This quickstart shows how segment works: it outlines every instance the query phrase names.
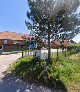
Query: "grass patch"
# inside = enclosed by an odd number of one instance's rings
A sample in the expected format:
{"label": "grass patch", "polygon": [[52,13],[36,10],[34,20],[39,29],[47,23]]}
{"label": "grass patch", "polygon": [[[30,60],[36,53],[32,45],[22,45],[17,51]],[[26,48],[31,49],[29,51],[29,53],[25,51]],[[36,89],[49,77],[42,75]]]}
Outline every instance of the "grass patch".
{"label": "grass patch", "polygon": [[75,88],[80,89],[80,66],[79,55],[77,59],[76,58],[77,62],[75,62],[75,61],[72,57],[72,56],[68,58],[63,57],[65,56],[60,56],[56,62],[56,57],[53,58],[51,63],[47,65],[46,61],[38,59],[29,58],[27,57],[19,59],[12,65],[12,72],[16,74],[16,76],[18,76],[20,78],[24,79],[25,81],[29,80],[28,81],[32,83],[32,82],[38,84],[44,85],[49,87],[53,89],[58,89],[67,90],[66,87],[69,88]]}
{"label": "grass patch", "polygon": [[71,59],[74,61],[74,60],[79,62],[80,60],[80,53],[78,54],[74,54],[69,57]]}

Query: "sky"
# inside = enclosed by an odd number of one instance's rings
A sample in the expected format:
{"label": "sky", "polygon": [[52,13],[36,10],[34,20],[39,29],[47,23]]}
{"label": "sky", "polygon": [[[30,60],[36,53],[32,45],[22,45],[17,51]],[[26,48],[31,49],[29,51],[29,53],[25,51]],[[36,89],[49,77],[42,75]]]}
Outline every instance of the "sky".
{"label": "sky", "polygon": [[72,39],[77,43],[79,43],[80,41],[80,34],[79,34],[77,35]]}
{"label": "sky", "polygon": [[25,24],[25,20],[27,19],[26,14],[27,10],[29,9],[28,6],[27,0],[0,0],[0,32],[7,31],[21,33],[25,33],[29,34],[29,30],[27,28]]}
{"label": "sky", "polygon": [[[29,9],[28,5],[27,0],[0,0],[0,32],[7,31],[21,33],[25,33],[29,34],[30,32],[27,28],[25,24],[25,20],[27,20],[26,13],[28,9],[29,11]],[[79,42],[80,40],[80,34],[76,36],[73,40],[77,42]],[[80,8],[76,11],[79,13],[80,12]]]}

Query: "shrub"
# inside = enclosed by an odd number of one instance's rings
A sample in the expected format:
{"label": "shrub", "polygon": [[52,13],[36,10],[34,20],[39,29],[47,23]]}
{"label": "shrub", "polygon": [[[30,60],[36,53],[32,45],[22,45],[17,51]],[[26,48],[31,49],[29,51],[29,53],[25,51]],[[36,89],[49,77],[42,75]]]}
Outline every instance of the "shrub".
{"label": "shrub", "polygon": [[64,84],[67,84],[68,86],[68,82],[74,81],[76,84],[76,82],[80,82],[80,78],[79,80],[80,74],[80,63],[78,62],[73,61],[72,59],[66,58],[62,55],[58,58],[57,62],[56,59],[56,57],[52,59],[52,62],[51,63],[47,65],[46,61],[42,60],[43,59],[29,58],[25,57],[25,58],[17,60],[17,61],[13,66],[13,71],[18,77],[22,78],[31,82],[42,84],[47,86],[51,88],[58,88],[62,89],[66,87],[65,86]]}

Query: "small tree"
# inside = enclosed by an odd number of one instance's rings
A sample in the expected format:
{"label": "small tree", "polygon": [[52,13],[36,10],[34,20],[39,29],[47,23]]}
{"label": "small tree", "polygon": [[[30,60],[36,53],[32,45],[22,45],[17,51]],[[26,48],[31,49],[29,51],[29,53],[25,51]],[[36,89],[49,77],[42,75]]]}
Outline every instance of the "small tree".
{"label": "small tree", "polygon": [[[75,18],[71,17],[74,15],[72,14],[73,10],[74,10],[78,7],[79,1],[80,0],[64,0],[66,1],[62,0],[63,1],[59,0],[28,0],[29,6],[30,7],[30,11],[27,11],[27,17],[32,21],[32,25],[31,22],[27,21],[26,22],[27,27],[32,30],[32,32],[34,35],[43,39],[47,39],[48,41],[48,61],[50,61],[51,55],[51,48],[50,43],[51,45],[51,39],[55,39],[59,40],[59,36],[58,34],[69,31],[73,29],[74,29],[75,25],[75,21],[72,20]],[[74,22],[74,26],[73,24]]]}

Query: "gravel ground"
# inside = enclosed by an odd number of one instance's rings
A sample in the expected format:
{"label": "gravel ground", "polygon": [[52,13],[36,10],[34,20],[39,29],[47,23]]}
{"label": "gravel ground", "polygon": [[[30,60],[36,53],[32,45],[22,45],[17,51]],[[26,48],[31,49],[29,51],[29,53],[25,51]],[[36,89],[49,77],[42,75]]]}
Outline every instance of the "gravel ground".
{"label": "gravel ground", "polygon": [[17,78],[13,75],[6,73],[7,68],[8,70],[9,65],[16,61],[17,59],[21,57],[21,54],[12,54],[8,55],[0,55],[0,92],[53,92],[51,90],[41,86],[36,86],[33,84],[29,84],[24,82]]}
{"label": "gravel ground", "polygon": [[21,56],[20,52],[19,54],[15,54],[5,55],[0,55],[0,78],[3,77],[4,77],[3,71],[4,72],[5,72],[9,66],[11,64],[19,58],[21,57]]}

